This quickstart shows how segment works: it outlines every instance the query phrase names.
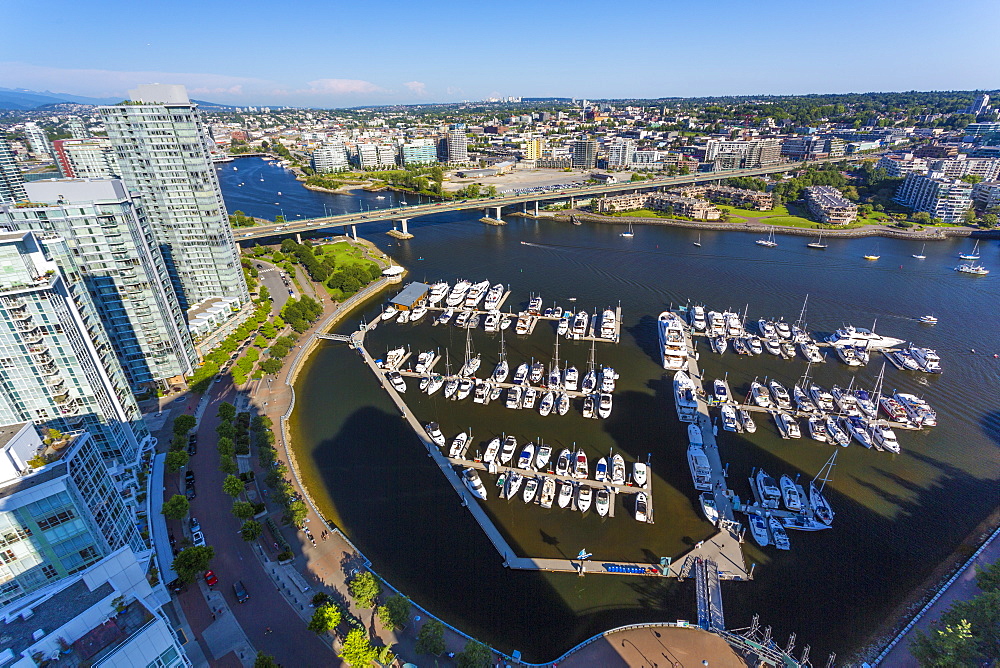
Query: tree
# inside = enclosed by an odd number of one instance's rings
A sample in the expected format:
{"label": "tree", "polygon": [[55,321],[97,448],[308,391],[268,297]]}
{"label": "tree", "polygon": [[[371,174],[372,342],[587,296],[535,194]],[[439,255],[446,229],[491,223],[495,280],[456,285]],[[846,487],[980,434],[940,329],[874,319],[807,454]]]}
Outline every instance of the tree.
{"label": "tree", "polygon": [[970,208],[963,212],[961,219],[964,224],[968,225],[972,225],[976,223],[977,215],[974,209]]}
{"label": "tree", "polygon": [[457,664],[459,668],[490,668],[492,665],[492,652],[490,648],[482,643],[475,640],[469,640],[466,644],[462,652],[457,655]]}
{"label": "tree", "polygon": [[922,225],[926,225],[931,223],[931,217],[929,213],[925,212],[916,212],[912,214],[911,218],[914,222]]}
{"label": "tree", "polygon": [[377,578],[371,572],[366,570],[361,572],[352,579],[348,584],[349,592],[354,600],[363,608],[369,608],[373,607],[377,598],[381,592],[381,586]]}
{"label": "tree", "polygon": [[987,213],[982,217],[980,221],[980,225],[985,228],[991,228],[996,227],[1000,218],[997,214],[993,213]]}
{"label": "tree", "polygon": [[371,646],[370,640],[364,629],[360,628],[355,628],[350,631],[345,639],[341,650],[338,654],[346,663],[352,666],[368,666],[376,657],[377,650]]}
{"label": "tree", "polygon": [[189,583],[194,581],[209,568],[209,564],[214,556],[214,549],[210,546],[197,546],[184,549],[177,555],[172,563],[172,568],[177,574],[179,580],[183,583]]}
{"label": "tree", "polygon": [[295,500],[288,504],[286,515],[288,522],[297,527],[302,525],[303,521],[308,516],[308,510],[304,502],[299,500]]}
{"label": "tree", "polygon": [[262,525],[258,522],[248,518],[243,524],[240,530],[241,536],[245,542],[250,542],[262,536],[263,531]]}
{"label": "tree", "polygon": [[232,497],[236,497],[244,491],[245,486],[242,480],[234,475],[231,474],[226,476],[223,483],[223,491]]}
{"label": "tree", "polygon": [[239,519],[245,520],[254,516],[254,509],[253,504],[243,501],[234,501],[232,508],[232,514]]}
{"label": "tree", "polygon": [[221,437],[217,443],[217,450],[222,457],[235,455],[235,445],[232,439],[228,437]]}
{"label": "tree", "polygon": [[968,174],[961,177],[961,180],[964,182],[975,185],[983,181],[983,177],[981,175],[973,174]]}
{"label": "tree", "polygon": [[186,414],[182,414],[175,418],[173,424],[173,434],[186,435],[195,426],[197,422],[194,416]]}
{"label": "tree", "polygon": [[444,652],[445,648],[444,637],[444,627],[442,623],[435,619],[429,619],[420,629],[415,647],[415,651],[419,654],[439,655]]}
{"label": "tree", "polygon": [[411,602],[407,597],[400,595],[395,595],[388,599],[385,604],[377,608],[377,614],[383,627],[388,630],[400,629],[404,627],[410,618]]}
{"label": "tree", "polygon": [[911,644],[911,652],[923,668],[952,668],[956,666],[974,665],[978,657],[974,640],[972,636],[970,622],[961,619],[956,625],[946,625],[941,629],[932,630],[930,635],[925,635],[922,631],[918,631],[915,639]]}
{"label": "tree", "polygon": [[267,374],[274,374],[280,371],[283,365],[280,360],[273,358],[269,358],[260,363],[260,369]]}
{"label": "tree", "polygon": [[233,475],[238,474],[238,466],[233,456],[227,455],[220,456],[219,470],[226,474]]}
{"label": "tree", "polygon": [[188,514],[190,507],[188,499],[184,495],[176,494],[162,504],[161,509],[161,513],[169,519],[180,520]]}
{"label": "tree", "polygon": [[236,409],[233,404],[226,402],[222,402],[219,406],[217,412],[217,416],[220,420],[227,421],[232,421],[235,417],[236,413]]}
{"label": "tree", "polygon": [[189,460],[189,454],[184,450],[171,450],[166,454],[165,461],[165,468],[167,472],[173,473],[178,471],[185,466],[186,466]]}
{"label": "tree", "polygon": [[273,656],[266,654],[262,652],[258,652],[254,664],[254,668],[282,668],[280,664],[275,660]]}
{"label": "tree", "polygon": [[976,584],[983,592],[1000,591],[1000,561],[996,561],[985,568],[976,567]]}
{"label": "tree", "polygon": [[322,634],[332,630],[340,624],[342,617],[342,613],[339,607],[335,604],[331,602],[326,602],[321,604],[316,608],[307,628],[317,634]]}

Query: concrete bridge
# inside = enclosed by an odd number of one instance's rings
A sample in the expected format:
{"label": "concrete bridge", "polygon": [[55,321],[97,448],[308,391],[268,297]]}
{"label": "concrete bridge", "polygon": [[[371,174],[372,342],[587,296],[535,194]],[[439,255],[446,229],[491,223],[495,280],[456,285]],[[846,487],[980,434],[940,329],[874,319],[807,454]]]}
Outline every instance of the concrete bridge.
{"label": "concrete bridge", "polygon": [[249,244],[264,239],[273,239],[295,235],[301,239],[301,235],[317,236],[343,230],[348,227],[355,231],[358,225],[380,222],[398,223],[401,231],[398,236],[409,239],[412,235],[408,231],[408,221],[421,216],[463,210],[486,209],[492,218],[501,220],[503,208],[519,204],[526,213],[530,204],[536,216],[539,212],[539,203],[558,200],[568,200],[573,207],[577,199],[632,192],[639,192],[674,186],[708,182],[743,176],[760,176],[800,169],[808,165],[856,160],[872,156],[859,156],[852,158],[831,158],[802,162],[787,163],[754,169],[732,170],[720,172],[701,172],[673,177],[663,176],[647,181],[600,185],[589,185],[550,192],[500,196],[490,198],[434,202],[416,205],[406,205],[363,213],[351,213],[235,229],[234,236],[238,243]]}

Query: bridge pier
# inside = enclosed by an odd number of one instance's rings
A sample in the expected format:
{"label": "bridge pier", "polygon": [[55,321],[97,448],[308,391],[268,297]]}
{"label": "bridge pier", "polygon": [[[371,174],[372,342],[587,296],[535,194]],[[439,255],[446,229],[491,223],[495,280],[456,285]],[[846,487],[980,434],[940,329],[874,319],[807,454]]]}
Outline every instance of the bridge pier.
{"label": "bridge pier", "polygon": [[539,202],[536,200],[534,203],[534,214],[537,218],[539,215]]}
{"label": "bridge pier", "polygon": [[301,245],[302,243],[301,233],[297,232],[296,231],[295,238],[297,243]]}
{"label": "bridge pier", "polygon": [[357,232],[356,225],[351,225],[351,232],[355,242],[359,241],[358,240],[358,236]]}
{"label": "bridge pier", "polygon": [[408,232],[408,218],[401,218],[399,221],[401,225],[401,230],[393,229],[386,233],[398,239],[411,239],[414,235]]}
{"label": "bridge pier", "polygon": [[501,214],[502,207],[501,206],[497,206],[496,208],[495,206],[496,212],[495,219],[498,221],[502,221]]}

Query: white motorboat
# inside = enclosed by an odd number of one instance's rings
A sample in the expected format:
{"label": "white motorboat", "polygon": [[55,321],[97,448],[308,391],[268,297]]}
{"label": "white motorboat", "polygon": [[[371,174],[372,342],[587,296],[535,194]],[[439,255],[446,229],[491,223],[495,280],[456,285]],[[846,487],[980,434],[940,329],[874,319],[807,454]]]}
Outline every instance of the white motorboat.
{"label": "white motorboat", "polygon": [[539,489],[539,481],[537,477],[530,477],[525,479],[524,489],[522,496],[524,503],[529,504],[533,502]]}
{"label": "white motorboat", "polygon": [[426,304],[422,303],[411,310],[410,314],[410,322],[415,323],[422,319],[428,312],[428,308]]}
{"label": "white motorboat", "polygon": [[572,453],[569,450],[564,448],[559,454],[556,462],[555,471],[557,475],[562,476],[569,475],[570,471]]}
{"label": "white motorboat", "polygon": [[545,368],[541,362],[535,362],[530,366],[529,383],[532,385],[536,386],[540,384],[544,376]]}
{"label": "white motorboat", "polygon": [[825,425],[828,441],[832,445],[838,445],[842,447],[847,447],[850,443],[850,436],[839,424],[835,417],[831,416],[827,416],[825,420]]}
{"label": "white motorboat", "polygon": [[873,427],[872,435],[875,445],[885,450],[895,453],[900,453],[900,447],[895,433],[888,425],[876,424]]}
{"label": "white motorboat", "polygon": [[755,483],[763,506],[769,508],[777,508],[782,498],[782,494],[777,482],[762,469],[758,469],[755,479]]}
{"label": "white motorboat", "polygon": [[561,416],[565,415],[568,413],[570,406],[570,400],[569,395],[564,392],[560,393],[556,401],[556,412]]}
{"label": "white motorboat", "polygon": [[783,525],[776,517],[768,517],[768,524],[775,547],[780,550],[790,550],[790,541]]}
{"label": "white motorboat", "polygon": [[732,398],[729,390],[728,383],[722,379],[715,379],[713,382],[713,393],[717,402],[721,404],[730,403]]}
{"label": "white motorboat", "polygon": [[617,328],[617,318],[614,310],[608,308],[603,311],[601,319],[600,337],[606,339],[612,339],[615,337]]}
{"label": "white motorboat", "polygon": [[786,410],[791,410],[792,407],[791,398],[786,388],[777,381],[773,379],[771,379],[768,384],[769,389],[775,403],[779,409]]}
{"label": "white motorboat", "polygon": [[551,447],[543,444],[538,447],[535,460],[535,466],[536,470],[543,471],[545,470],[550,460],[552,451]]}
{"label": "white motorboat", "polygon": [[405,324],[409,322],[410,318],[410,310],[400,310],[397,319],[397,324]]}
{"label": "white motorboat", "polygon": [[511,325],[514,321],[514,318],[512,314],[509,313],[502,316],[499,324],[499,328],[503,331],[509,329]]}
{"label": "white motorboat", "polygon": [[501,383],[505,382],[509,374],[509,366],[505,357],[500,360],[500,361],[495,368],[491,378],[495,381],[493,382]]}
{"label": "white motorboat", "polygon": [[500,397],[504,389],[498,384],[490,382],[492,383],[489,383],[490,387],[489,401],[495,401],[500,398]]}
{"label": "white motorboat", "polygon": [[521,408],[521,403],[522,387],[518,385],[513,385],[507,389],[506,402],[506,407],[512,409],[517,409]]}
{"label": "white motorboat", "polygon": [[886,350],[882,352],[888,360],[900,370],[915,371],[923,371],[922,366],[913,358],[908,349],[902,349],[898,350]]}
{"label": "white motorboat", "polygon": [[477,329],[479,325],[482,318],[480,313],[474,311],[469,318],[465,326],[469,329]]}
{"label": "white motorboat", "polygon": [[471,314],[471,312],[464,310],[458,311],[458,313],[453,322],[454,326],[461,328],[467,328]]}
{"label": "white motorboat", "polygon": [[461,401],[468,397],[472,392],[474,388],[473,381],[467,378],[461,378],[458,382],[458,388],[454,396],[455,400]]}
{"label": "white motorboat", "polygon": [[719,516],[714,493],[710,492],[702,492],[699,496],[701,507],[706,519],[714,525],[718,524]]}
{"label": "white motorboat", "polygon": [[802,511],[803,506],[801,496],[793,480],[786,474],[780,477],[779,483],[782,494],[782,500],[786,509],[791,512],[798,513]]}
{"label": "white motorboat", "polygon": [[645,493],[641,492],[635,495],[635,517],[636,521],[643,522],[647,522],[647,498]]}
{"label": "white motorboat", "polygon": [[485,404],[488,402],[490,393],[491,383],[477,379],[475,382],[475,386],[473,394],[473,402],[479,404]]}
{"label": "white motorboat", "polygon": [[825,362],[825,358],[822,353],[818,345],[810,341],[803,341],[798,344],[803,356],[809,361],[813,363],[820,363]]}
{"label": "white motorboat", "polygon": [[540,392],[535,388],[527,385],[524,390],[521,402],[521,408],[528,410],[534,409],[537,400]]}
{"label": "white motorboat", "polygon": [[448,308],[441,312],[435,320],[435,324],[445,325],[451,320],[455,313],[455,310],[452,308]]}
{"label": "white motorboat", "polygon": [[856,347],[848,345],[833,347],[837,355],[843,363],[849,366],[864,366],[865,363],[862,357],[858,354],[858,350]]}
{"label": "white motorboat", "polygon": [[609,417],[612,411],[613,400],[612,399],[612,395],[608,393],[601,393],[599,396],[597,411],[600,418],[605,419]]}
{"label": "white motorboat", "polygon": [[813,413],[818,412],[818,408],[808,395],[799,385],[794,385],[792,391],[793,398],[799,411],[809,413]]}
{"label": "white motorboat", "polygon": [[736,409],[731,404],[726,404],[721,407],[722,426],[725,431],[734,432],[740,431],[740,426],[737,417]]}
{"label": "white motorboat", "polygon": [[449,284],[446,282],[439,282],[432,285],[429,291],[427,299],[428,303],[432,305],[436,305],[444,299],[449,290]]}
{"label": "white motorboat", "polygon": [[517,448],[517,442],[514,436],[506,436],[503,442],[501,450],[500,459],[501,463],[507,465],[513,458],[513,456]]}
{"label": "white motorboat", "polygon": [[697,305],[690,309],[689,313],[689,321],[692,328],[698,332],[702,332],[706,330],[707,326],[706,312],[703,306]]}
{"label": "white motorboat", "polygon": [[831,507],[823,495],[821,490],[812,483],[810,483],[810,504],[817,519],[828,526],[832,525],[834,513]]}
{"label": "white motorboat", "polygon": [[516,496],[525,478],[520,474],[510,470],[506,483],[506,489],[505,496],[508,500]]}
{"label": "white motorboat", "polygon": [[702,430],[698,424],[688,424],[687,431],[688,433],[689,443],[703,447],[704,441]]}
{"label": "white motorboat", "polygon": [[486,332],[495,332],[499,330],[500,314],[498,311],[490,311],[486,316],[484,320],[484,328]]}
{"label": "white motorboat", "polygon": [[721,313],[714,311],[709,311],[707,314],[707,320],[706,333],[711,337],[715,337],[724,336],[725,332],[725,321]]}
{"label": "white motorboat", "polygon": [[406,384],[401,374],[397,371],[389,371],[388,378],[392,386],[398,393],[406,393]]}
{"label": "white motorboat", "polygon": [[535,295],[530,298],[528,308],[528,313],[535,315],[540,315],[541,313],[543,301],[541,295]]}
{"label": "white motorboat", "polygon": [[810,397],[821,411],[827,413],[831,413],[835,411],[833,395],[828,392],[813,382],[809,388],[809,393]]}
{"label": "white motorboat", "polygon": [[462,457],[464,452],[468,445],[469,441],[469,434],[466,432],[460,432],[452,441],[449,453],[449,457],[454,458],[458,458]]}
{"label": "white motorboat", "polygon": [[764,318],[760,318],[757,322],[759,332],[762,338],[766,339],[770,338],[774,338],[778,336],[777,331],[772,321],[769,321]]}
{"label": "white motorboat", "polygon": [[982,265],[975,264],[974,262],[967,262],[959,265],[954,268],[955,271],[966,274],[982,276],[988,275],[991,272]]}
{"label": "white motorboat", "polygon": [[484,298],[486,293],[490,286],[488,281],[482,281],[471,286],[466,295],[464,302],[464,306],[467,308],[476,308]]}
{"label": "white motorboat", "polygon": [[579,338],[585,336],[586,334],[589,317],[588,313],[584,310],[580,310],[575,316],[573,320],[572,331],[574,337]]}
{"label": "white motorboat", "polygon": [[487,492],[477,472],[471,468],[465,468],[462,472],[463,481],[468,489],[478,498],[482,500],[487,500]]}
{"label": "white motorboat", "polygon": [[851,416],[860,416],[861,412],[858,408],[857,404],[857,400],[850,388],[844,389],[835,384],[831,389],[831,394],[839,411],[843,414]]}
{"label": "white motorboat", "polygon": [[392,319],[396,317],[398,313],[397,309],[392,305],[388,305],[384,310],[381,315],[381,319],[387,321]]}
{"label": "white motorboat", "polygon": [[541,489],[541,493],[539,499],[539,504],[542,508],[547,509],[551,508],[556,495],[556,482],[554,478],[549,477],[545,477]]}
{"label": "white motorboat", "polygon": [[574,478],[585,479],[589,476],[589,463],[586,455],[582,450],[578,450],[574,456],[574,462],[572,470],[572,474]]}
{"label": "white motorboat", "polygon": [[793,359],[796,354],[795,345],[792,341],[788,340],[781,340],[779,343],[779,347],[781,351],[783,357],[787,359]]}
{"label": "white motorboat", "polygon": [[775,334],[764,339],[763,342],[765,351],[775,356],[782,356],[780,341]]}
{"label": "white motorboat", "polygon": [[442,447],[446,444],[446,439],[442,432],[441,432],[439,424],[435,422],[431,422],[425,425],[425,429],[428,435],[435,444]]}
{"label": "white motorboat", "polygon": [[460,280],[455,285],[445,299],[445,303],[451,307],[456,307],[461,305],[464,301],[468,292],[472,285],[468,280]]}
{"label": "white motorboat", "polygon": [[752,537],[757,544],[761,547],[765,547],[770,544],[769,535],[766,522],[763,517],[755,513],[748,513],[747,518]]}
{"label": "white motorboat", "polygon": [[751,416],[750,412],[745,409],[740,409],[739,412],[741,423],[745,432],[750,433],[755,433],[756,429],[756,425]]}
{"label": "white motorboat", "polygon": [[549,415],[554,407],[555,403],[555,394],[551,391],[547,391],[543,397],[539,405],[539,411],[540,415],[545,416]]}
{"label": "white motorboat", "polygon": [[611,497],[610,492],[605,488],[603,488],[598,490],[596,497],[595,506],[598,513],[601,517],[607,516],[610,508]]}
{"label": "white motorboat", "polygon": [[756,380],[751,382],[751,395],[755,404],[759,407],[764,408],[772,408],[773,406],[770,394],[766,387],[761,383]]}
{"label": "white motorboat", "polygon": [[516,368],[512,382],[516,385],[524,384],[527,380],[529,369],[529,365],[526,363],[522,363]]}
{"label": "white motorboat", "polygon": [[780,339],[789,340],[792,338],[792,332],[789,323],[783,320],[783,318],[774,323],[775,329]]}
{"label": "white motorboat", "polygon": [[894,347],[904,343],[903,339],[883,336],[875,333],[873,329],[858,328],[851,325],[846,325],[827,337],[826,341],[836,348],[847,345],[864,348],[870,350],[877,350]]}
{"label": "white motorboat", "polygon": [[485,310],[494,311],[498,308],[506,290],[503,285],[498,283],[491,288],[486,294],[483,306]]}
{"label": "white motorboat", "polygon": [[725,324],[725,336],[732,339],[742,338],[745,333],[743,326],[742,319],[739,313],[728,311],[723,311],[723,317]]}
{"label": "white motorboat", "polygon": [[844,428],[858,443],[867,448],[871,448],[873,444],[866,425],[859,417],[843,417],[840,422]]}
{"label": "white motorboat", "polygon": [[606,457],[601,457],[597,462],[595,466],[595,480],[599,482],[608,482],[608,465]]}
{"label": "white motorboat", "polygon": [[937,414],[926,401],[912,394],[899,392],[895,392],[894,396],[898,403],[902,405],[909,420],[919,427],[933,427],[937,425]]}
{"label": "white motorboat", "polygon": [[748,335],[745,339],[747,345],[752,355],[759,355],[763,354],[763,345],[760,337],[753,335]]}
{"label": "white motorboat", "polygon": [[561,508],[567,508],[572,500],[573,494],[573,484],[568,481],[561,481],[557,501],[558,506]]}
{"label": "white motorboat", "polygon": [[389,369],[395,369],[402,361],[406,354],[406,349],[402,347],[398,347],[387,351],[385,360],[382,366]]}
{"label": "white motorboat", "polygon": [[864,417],[868,419],[873,419],[877,416],[878,406],[876,402],[866,390],[862,389],[855,389],[854,393],[856,400],[856,406]]}
{"label": "white motorboat", "polygon": [[826,419],[815,415],[808,417],[807,426],[811,438],[819,442],[828,443],[830,442],[826,427]]}
{"label": "white motorboat", "polygon": [[574,366],[569,366],[564,370],[563,386],[568,391],[576,391],[579,384],[579,370]]}
{"label": "white motorboat", "polygon": [[414,369],[416,372],[422,374],[428,371],[427,365],[434,359],[435,355],[433,351],[426,351],[419,354]]}
{"label": "white motorboat", "polygon": [[940,358],[933,349],[910,346],[909,350],[910,356],[918,363],[923,371],[929,373],[941,373],[942,369],[940,363]]}
{"label": "white motorboat", "polygon": [[658,331],[662,366],[668,370],[680,370],[686,368],[688,353],[683,323],[679,317],[669,311],[663,311],[658,318]]}
{"label": "white motorboat", "polygon": [[691,474],[695,489],[701,491],[712,491],[711,470],[710,464],[706,455],[700,444],[690,443],[687,452],[688,461]]}
{"label": "white motorboat", "polygon": [[612,484],[621,486],[625,484],[626,470],[624,459],[620,454],[614,454],[611,459],[611,474],[610,479]]}
{"label": "white motorboat", "polygon": [[614,392],[616,385],[616,381],[619,376],[612,367],[607,367],[602,367],[600,377],[601,375],[601,380],[600,391],[606,393],[610,393]]}
{"label": "white motorboat", "polygon": [[483,458],[483,462],[488,464],[496,461],[499,455],[501,445],[501,441],[500,437],[494,437],[487,445]]}
{"label": "white motorboat", "polygon": [[596,400],[594,395],[590,394],[585,397],[583,403],[582,413],[585,418],[597,418],[596,409]]}
{"label": "white motorboat", "polygon": [[683,422],[696,422],[698,418],[697,410],[698,406],[694,383],[684,371],[677,371],[674,376],[673,383],[675,406],[679,420]]}
{"label": "white motorboat", "polygon": [[632,474],[632,479],[634,484],[639,487],[646,487],[648,469],[646,464],[641,462],[634,462],[632,466],[633,469]]}
{"label": "white motorboat", "polygon": [[577,494],[577,507],[581,513],[586,513],[589,509],[591,505],[593,494],[592,488],[586,485],[580,485]]}

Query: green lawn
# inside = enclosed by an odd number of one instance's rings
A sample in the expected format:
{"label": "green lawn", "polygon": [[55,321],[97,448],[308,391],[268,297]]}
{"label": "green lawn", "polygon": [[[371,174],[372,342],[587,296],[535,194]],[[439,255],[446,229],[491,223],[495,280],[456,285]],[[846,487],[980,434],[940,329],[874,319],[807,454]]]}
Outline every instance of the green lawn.
{"label": "green lawn", "polygon": [[325,256],[333,256],[335,262],[337,267],[348,266],[354,264],[370,264],[372,261],[365,257],[363,250],[359,247],[345,241],[322,245],[321,247]]}
{"label": "green lawn", "polygon": [[788,216],[789,212],[786,206],[780,206],[768,211],[747,210],[741,209],[726,205],[715,205],[720,209],[728,212],[732,215],[750,218],[760,218],[770,216]]}
{"label": "green lawn", "polygon": [[626,217],[653,218],[668,218],[663,212],[646,209],[640,209],[631,211],[617,212],[610,215]]}

